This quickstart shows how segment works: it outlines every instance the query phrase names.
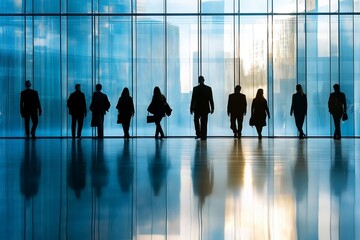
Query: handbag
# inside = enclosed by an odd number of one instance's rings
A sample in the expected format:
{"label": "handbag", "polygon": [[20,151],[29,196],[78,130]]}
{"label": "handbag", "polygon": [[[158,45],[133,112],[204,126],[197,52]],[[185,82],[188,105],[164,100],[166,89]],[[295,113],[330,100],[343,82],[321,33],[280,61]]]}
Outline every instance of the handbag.
{"label": "handbag", "polygon": [[348,116],[346,112],[345,112],[342,117],[343,122],[344,121],[347,121],[348,120]]}
{"label": "handbag", "polygon": [[148,115],[147,118],[147,123],[151,123],[155,122],[155,116],[153,115]]}
{"label": "handbag", "polygon": [[172,110],[168,103],[165,103],[164,106],[164,111],[167,116],[170,116],[172,112]]}
{"label": "handbag", "polygon": [[249,120],[249,124],[250,126],[254,126],[255,124],[255,120],[253,116],[251,116]]}

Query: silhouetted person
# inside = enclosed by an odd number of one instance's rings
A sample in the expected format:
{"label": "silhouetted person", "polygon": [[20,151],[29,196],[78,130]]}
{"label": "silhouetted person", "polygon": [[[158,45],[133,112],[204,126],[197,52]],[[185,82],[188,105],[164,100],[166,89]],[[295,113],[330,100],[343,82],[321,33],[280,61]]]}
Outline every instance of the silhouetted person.
{"label": "silhouetted person", "polygon": [[330,94],[328,104],[328,106],[330,114],[332,114],[335,128],[334,137],[335,140],[340,140],[341,138],[341,133],[340,124],[342,117],[346,112],[346,98],[344,93],[340,92],[340,88],[339,84],[334,84],[333,89],[334,87],[334,92]]}
{"label": "silhouetted person", "polygon": [[38,194],[40,178],[41,170],[41,166],[40,162],[37,157],[36,150],[36,141],[26,141],[25,146],[23,157],[20,168],[20,191],[24,196],[26,200],[28,200]]}
{"label": "silhouetted person", "polygon": [[196,138],[200,138],[203,140],[207,140],[207,132],[208,114],[214,112],[214,104],[212,91],[211,87],[205,85],[204,82],[205,80],[203,76],[199,76],[198,81],[199,85],[194,87],[193,90],[190,107],[190,113],[193,114],[194,112],[194,122],[196,134]]}
{"label": "silhouetted person", "polygon": [[92,110],[92,115],[91,126],[93,127],[97,127],[98,129],[98,138],[102,139],[104,135],[104,131],[103,127],[104,121],[104,116],[109,109],[110,107],[110,103],[108,99],[107,95],[101,92],[102,88],[102,84],[97,84],[96,87],[96,91],[93,93],[92,100],[90,107],[91,112]]}
{"label": "silhouetted person", "polygon": [[296,92],[292,97],[292,102],[291,106],[290,115],[294,114],[296,126],[298,130],[299,134],[299,139],[304,139],[305,135],[302,128],[303,126],[304,120],[307,113],[307,99],[306,94],[304,94],[301,84],[297,84],[296,87]]}
{"label": "silhouetted person", "polygon": [[169,168],[166,156],[162,151],[162,146],[163,142],[162,141],[160,142],[156,142],[156,144],[155,155],[150,159],[148,168],[151,186],[152,186],[153,192],[155,196],[159,196],[160,192],[161,189],[166,181],[167,177],[167,173]]}
{"label": "silhouetted person", "polygon": [[261,139],[262,137],[262,130],[265,125],[266,127],[266,114],[270,120],[270,113],[268,107],[267,101],[264,97],[263,94],[263,89],[258,89],[256,96],[253,100],[251,108],[251,116],[254,120],[254,124],[256,128],[258,134],[258,138]]}
{"label": "silhouetted person", "polygon": [[41,106],[38,94],[38,92],[34,90],[30,89],[31,85],[31,83],[29,80],[25,81],[25,85],[26,89],[25,90],[21,92],[20,103],[20,112],[25,121],[25,127],[26,137],[29,138],[30,130],[30,118],[32,122],[31,134],[32,138],[36,139],[36,130],[38,123],[38,113],[40,117],[42,113],[42,111]]}
{"label": "silhouetted person", "polygon": [[68,167],[68,171],[67,175],[68,183],[69,187],[73,189],[77,198],[81,198],[81,191],[85,188],[86,182],[86,163],[84,159],[81,143],[81,141],[76,142],[74,141],[72,142],[71,155],[71,161]]}
{"label": "silhouetted person", "polygon": [[108,177],[109,171],[104,160],[104,150],[103,141],[95,141],[97,142],[93,142],[98,145],[96,146],[93,145],[93,149],[91,167],[91,183],[95,193],[97,197],[100,197],[101,195],[102,188],[106,186],[108,182]]}
{"label": "silhouetted person", "polygon": [[124,144],[122,153],[119,158],[118,161],[118,178],[120,187],[122,191],[123,192],[127,192],[129,191],[131,186],[132,186],[134,173],[134,165],[132,157],[130,152],[129,145],[129,141],[125,141]]}
{"label": "silhouetted person", "polygon": [[134,114],[135,113],[133,101],[132,97],[130,97],[129,89],[125,87],[123,90],[116,107],[118,110],[119,117],[118,117],[121,121],[123,129],[125,139],[129,139],[130,137],[129,133],[130,123],[131,118]]}
{"label": "silhouetted person", "polygon": [[154,114],[156,127],[155,138],[156,139],[160,138],[160,139],[164,138],[164,134],[163,130],[161,126],[161,121],[162,119],[165,115],[165,104],[167,104],[165,96],[161,93],[160,89],[157,85],[154,89],[153,94],[152,100],[149,106],[148,107],[147,111],[153,114]]}
{"label": "silhouetted person", "polygon": [[75,87],[75,92],[71,93],[67,101],[67,106],[69,109],[69,113],[72,117],[72,123],[71,127],[72,131],[72,138],[75,138],[76,126],[78,123],[77,136],[80,140],[81,138],[82,129],[83,127],[84,117],[86,117],[87,113],[85,96],[83,92],[81,92],[81,88],[80,84],[76,84]]}
{"label": "silhouetted person", "polygon": [[[234,134],[234,138],[239,137],[237,138],[241,138],[242,133],[243,122],[243,118],[245,114],[246,116],[246,110],[247,106],[246,97],[244,94],[240,93],[241,89],[241,86],[237,85],[235,88],[235,92],[234,93],[229,95],[227,109],[227,113],[229,117],[230,115],[230,127],[232,130]],[[236,123],[237,121],[237,125],[236,127]]]}

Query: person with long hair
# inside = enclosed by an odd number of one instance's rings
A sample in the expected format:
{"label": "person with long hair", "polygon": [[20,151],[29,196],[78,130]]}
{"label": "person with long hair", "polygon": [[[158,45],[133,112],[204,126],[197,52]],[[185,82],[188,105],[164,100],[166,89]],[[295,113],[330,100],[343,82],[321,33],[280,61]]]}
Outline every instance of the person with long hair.
{"label": "person with long hair", "polygon": [[307,114],[307,99],[306,95],[303,90],[301,85],[297,83],[296,88],[296,92],[292,97],[292,101],[290,113],[291,117],[294,112],[294,114],[296,127],[297,127],[299,134],[299,139],[303,139],[306,136],[302,129],[306,114]]}
{"label": "person with long hair", "polygon": [[270,120],[270,114],[267,102],[263,95],[263,89],[259,88],[257,92],[256,96],[253,100],[251,108],[251,118],[253,118],[254,124],[256,128],[258,134],[258,138],[261,139],[262,137],[262,130],[265,125],[266,127],[266,114]]}
{"label": "person with long hair", "polygon": [[149,106],[148,107],[147,111],[153,114],[154,114],[155,120],[156,130],[155,135],[155,139],[161,139],[165,137],[164,134],[163,130],[161,126],[161,121],[164,116],[165,118],[165,105],[167,104],[165,96],[161,93],[160,88],[156,86],[153,91],[153,95],[152,100]]}
{"label": "person with long hair", "polygon": [[118,123],[121,123],[123,128],[124,136],[125,139],[129,139],[130,137],[129,131],[131,118],[134,114],[135,113],[133,101],[132,97],[130,96],[129,89],[125,87],[122,92],[121,96],[120,96],[116,107],[118,110]]}

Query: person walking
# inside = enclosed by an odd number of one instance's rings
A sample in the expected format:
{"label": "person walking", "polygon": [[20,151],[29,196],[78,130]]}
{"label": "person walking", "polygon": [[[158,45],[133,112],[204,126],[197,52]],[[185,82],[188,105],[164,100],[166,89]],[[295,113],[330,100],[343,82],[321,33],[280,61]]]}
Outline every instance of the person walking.
{"label": "person walking", "polygon": [[123,128],[124,136],[125,140],[130,138],[129,132],[130,124],[131,117],[134,116],[135,111],[132,97],[130,96],[129,89],[125,87],[122,92],[121,96],[120,96],[116,107],[118,110],[118,123],[121,123]]}
{"label": "person walking", "polygon": [[340,122],[344,114],[345,115],[347,116],[346,109],[347,111],[346,101],[346,97],[344,93],[340,92],[340,85],[338,84],[333,84],[334,92],[330,94],[328,102],[328,106],[330,114],[332,114],[334,122],[335,129],[333,138],[336,140],[340,140],[341,139],[341,135]]}
{"label": "person walking", "polygon": [[67,101],[67,106],[69,109],[69,114],[71,115],[72,119],[71,129],[72,131],[72,136],[73,140],[75,138],[76,128],[76,124],[78,125],[77,132],[77,138],[81,139],[81,135],[83,126],[84,117],[86,117],[87,113],[85,95],[81,90],[81,85],[79,84],[75,84],[75,92],[71,93]]}
{"label": "person walking", "polygon": [[193,114],[194,112],[194,122],[196,134],[196,139],[201,138],[201,140],[207,140],[207,132],[208,114],[214,112],[214,104],[212,91],[211,87],[205,85],[204,82],[205,80],[203,76],[199,76],[198,81],[199,85],[194,87],[193,90],[190,107],[190,113]]}
{"label": "person walking", "polygon": [[151,102],[148,107],[147,111],[153,114],[154,114],[156,129],[155,135],[155,139],[161,139],[165,138],[163,130],[161,126],[161,121],[164,116],[165,118],[165,107],[167,103],[166,100],[165,96],[161,93],[160,88],[156,86],[153,91],[153,96]]}
{"label": "person walking", "polygon": [[[230,115],[230,127],[232,130],[234,134],[234,138],[241,138],[242,134],[243,120],[245,114],[246,116],[246,110],[247,106],[246,97],[244,94],[240,93],[241,89],[241,85],[237,85],[235,88],[235,92],[234,93],[229,95],[227,109],[227,113],[229,117]],[[237,121],[237,125],[236,127],[236,123]]]}
{"label": "person walking", "polygon": [[110,107],[110,103],[108,99],[107,95],[101,92],[102,88],[102,84],[97,84],[96,87],[96,91],[93,93],[92,100],[90,107],[91,112],[92,110],[92,115],[91,126],[93,127],[97,127],[98,129],[98,139],[102,139],[104,135],[103,127],[104,121],[104,116],[109,109]]}
{"label": "person walking", "polygon": [[251,108],[251,117],[256,128],[258,134],[258,138],[262,140],[262,130],[265,125],[266,127],[266,114],[270,120],[270,114],[267,102],[263,95],[263,89],[259,88],[257,91],[256,97],[253,100]]}
{"label": "person walking", "polygon": [[296,93],[292,95],[292,102],[291,106],[290,115],[294,114],[295,122],[299,135],[299,139],[303,139],[306,136],[302,129],[306,114],[307,114],[307,99],[306,95],[303,90],[301,85],[297,83],[296,88]]}
{"label": "person walking", "polygon": [[[20,101],[20,112],[23,119],[24,117],[26,138],[29,139],[31,132],[31,135],[34,140],[36,137],[36,129],[38,125],[38,116],[41,116],[42,112],[41,106],[39,98],[38,92],[30,88],[31,87],[31,83],[28,79],[27,81],[26,79],[25,84],[26,89],[25,90],[21,92]],[[32,122],[32,128],[30,133],[30,118]]]}

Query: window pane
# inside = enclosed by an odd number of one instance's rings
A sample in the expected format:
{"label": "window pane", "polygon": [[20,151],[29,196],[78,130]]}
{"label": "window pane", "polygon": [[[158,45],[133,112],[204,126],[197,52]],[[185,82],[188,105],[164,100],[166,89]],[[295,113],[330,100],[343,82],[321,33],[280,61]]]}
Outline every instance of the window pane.
{"label": "window pane", "polygon": [[[60,1],[56,0],[57,1],[41,0],[33,0],[33,9],[34,13],[59,13],[60,11]],[[28,2],[27,5],[32,4]]]}
{"label": "window pane", "polygon": [[191,96],[193,85],[197,82],[198,70],[198,19],[197,17],[168,17],[167,34],[167,62],[167,91],[168,101],[173,110],[172,116],[168,118],[168,126],[169,135],[184,136],[194,135],[193,116],[189,114]]}
{"label": "window pane", "polygon": [[19,102],[20,104],[20,93],[24,88],[24,22],[22,17],[0,17],[0,82],[1,86],[0,117],[0,137],[20,136],[24,136],[23,127],[24,123],[20,115]]}
{"label": "window pane", "polygon": [[62,113],[62,105],[67,100],[62,98],[61,90],[60,71],[60,24],[59,17],[35,17],[34,24],[34,74],[33,85],[34,89],[38,91],[42,108],[43,114],[39,119],[39,126],[38,135],[47,136],[57,136],[61,135],[61,128],[62,116],[67,113]]}
{"label": "window pane", "polygon": [[175,0],[167,0],[167,12],[172,13],[197,13],[198,11],[198,5],[197,1],[191,0],[181,0],[183,1]]}
{"label": "window pane", "polygon": [[1,0],[0,3],[0,13],[22,13],[24,8],[23,7],[25,0],[16,0],[18,1],[10,0]]}
{"label": "window pane", "polygon": [[[111,107],[105,118],[104,126],[106,130],[106,135],[115,136],[123,136],[122,126],[117,124],[117,111],[116,106],[119,98],[122,92],[123,88],[128,87],[130,94],[133,98],[132,66],[131,55],[132,57],[131,18],[129,17],[100,17],[100,29],[99,52],[100,56],[99,71],[100,75],[99,80],[103,87],[103,92],[108,95],[109,100],[111,104]],[[132,121],[130,126],[134,127],[135,121]]]}

